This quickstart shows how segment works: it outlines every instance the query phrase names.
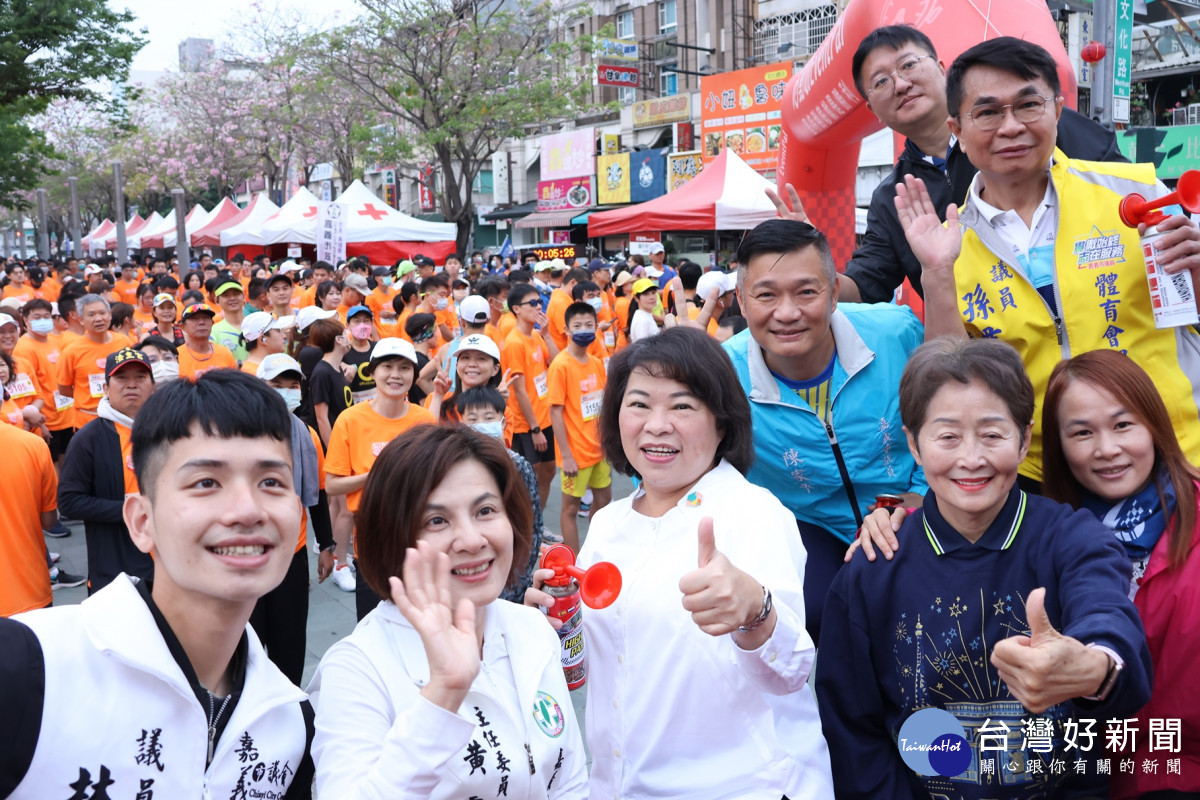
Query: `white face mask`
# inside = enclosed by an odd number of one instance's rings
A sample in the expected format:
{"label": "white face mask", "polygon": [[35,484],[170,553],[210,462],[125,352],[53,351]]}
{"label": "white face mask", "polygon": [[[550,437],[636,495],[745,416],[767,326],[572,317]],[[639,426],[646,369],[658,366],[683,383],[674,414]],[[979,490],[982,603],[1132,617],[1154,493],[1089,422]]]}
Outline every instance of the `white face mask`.
{"label": "white face mask", "polygon": [[152,375],[156,384],[161,383],[179,378],[179,364],[175,361],[160,360],[152,365]]}
{"label": "white face mask", "polygon": [[276,390],[284,400],[289,412],[294,412],[301,402],[301,390],[298,388],[277,388]]}
{"label": "white face mask", "polygon": [[586,301],[594,310],[599,311],[603,308],[603,301],[600,297],[596,297],[590,299]]}
{"label": "white face mask", "polygon": [[482,422],[472,423],[470,427],[482,434],[499,439],[503,438],[503,420],[495,420],[488,422]]}
{"label": "white face mask", "polygon": [[30,329],[35,333],[41,335],[46,335],[50,333],[54,330],[54,320],[48,319],[35,319],[30,321]]}

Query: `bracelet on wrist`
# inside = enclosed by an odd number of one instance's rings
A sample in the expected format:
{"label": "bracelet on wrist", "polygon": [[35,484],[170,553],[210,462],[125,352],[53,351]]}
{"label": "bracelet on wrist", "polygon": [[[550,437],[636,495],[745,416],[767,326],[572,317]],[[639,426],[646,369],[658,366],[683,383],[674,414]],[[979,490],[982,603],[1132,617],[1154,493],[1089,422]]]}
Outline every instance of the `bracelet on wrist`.
{"label": "bracelet on wrist", "polygon": [[763,601],[762,608],[758,616],[753,620],[745,625],[741,626],[736,630],[741,633],[750,633],[762,625],[766,621],[770,614],[773,605],[771,592],[767,587],[763,586]]}

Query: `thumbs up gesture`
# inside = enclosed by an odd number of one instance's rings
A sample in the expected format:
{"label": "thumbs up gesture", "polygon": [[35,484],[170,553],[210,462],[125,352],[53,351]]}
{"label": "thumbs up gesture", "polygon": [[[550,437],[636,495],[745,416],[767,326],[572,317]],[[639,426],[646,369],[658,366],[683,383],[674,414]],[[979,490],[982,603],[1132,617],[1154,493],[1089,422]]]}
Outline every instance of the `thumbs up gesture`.
{"label": "thumbs up gesture", "polygon": [[1075,639],[1065,636],[1053,627],[1045,609],[1045,589],[1040,587],[1031,591],[1026,601],[1026,614],[1030,630],[1030,636],[1013,636],[998,642],[993,649],[990,660],[1011,693],[1030,713],[1039,714],[1057,704],[1071,699],[1095,694],[1105,679],[1110,657],[1102,650],[1089,647]]}
{"label": "thumbs up gesture", "polygon": [[[748,634],[735,633],[738,628],[755,620],[761,612],[763,601],[763,586],[751,576],[736,567],[716,548],[712,517],[703,517],[698,528],[698,568],[682,577],[679,584],[684,608],[691,613],[693,620],[701,630],[713,636],[734,633],[739,645],[746,649],[753,649],[767,639],[774,627],[774,611],[765,624]],[[747,637],[758,642],[743,641],[741,637]]]}

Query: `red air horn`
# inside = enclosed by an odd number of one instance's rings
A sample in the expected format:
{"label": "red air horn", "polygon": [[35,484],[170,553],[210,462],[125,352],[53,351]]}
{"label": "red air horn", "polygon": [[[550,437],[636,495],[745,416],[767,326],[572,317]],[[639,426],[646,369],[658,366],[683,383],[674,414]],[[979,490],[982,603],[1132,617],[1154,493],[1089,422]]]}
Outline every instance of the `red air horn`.
{"label": "red air horn", "polygon": [[1119,204],[1119,214],[1125,225],[1136,229],[1141,222],[1151,227],[1162,221],[1167,216],[1157,209],[1177,203],[1190,213],[1200,213],[1200,170],[1187,170],[1179,177],[1176,190],[1152,201],[1146,200],[1141,194],[1133,193],[1126,195]]}
{"label": "red air horn", "polygon": [[[586,605],[595,609],[602,609],[612,604],[617,598],[622,587],[622,576],[617,566],[609,562],[599,562],[585,570],[577,566],[574,553],[566,545],[556,545],[546,550],[541,559],[540,568],[551,569],[555,572],[555,578],[564,584],[567,574],[579,580],[581,598]],[[556,579],[552,579],[547,583],[553,583]]]}

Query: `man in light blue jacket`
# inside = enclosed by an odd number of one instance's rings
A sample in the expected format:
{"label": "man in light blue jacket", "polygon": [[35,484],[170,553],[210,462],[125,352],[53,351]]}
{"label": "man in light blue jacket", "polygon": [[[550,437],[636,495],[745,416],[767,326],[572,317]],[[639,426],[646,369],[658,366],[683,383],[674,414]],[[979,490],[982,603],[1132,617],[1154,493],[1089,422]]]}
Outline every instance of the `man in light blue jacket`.
{"label": "man in light blue jacket", "polygon": [[899,414],[898,382],[909,355],[923,341],[923,327],[909,308],[886,304],[837,304],[835,264],[825,235],[807,223],[782,219],[766,221],[747,233],[737,251],[739,303],[750,327],[724,344],[752,406],[756,460],[747,478],[773,492],[794,514],[808,557],[805,576],[805,600],[809,631],[817,641],[825,595],[867,511],[873,508],[877,494],[903,494],[905,506],[916,506],[928,488],[922,472],[908,451]]}

